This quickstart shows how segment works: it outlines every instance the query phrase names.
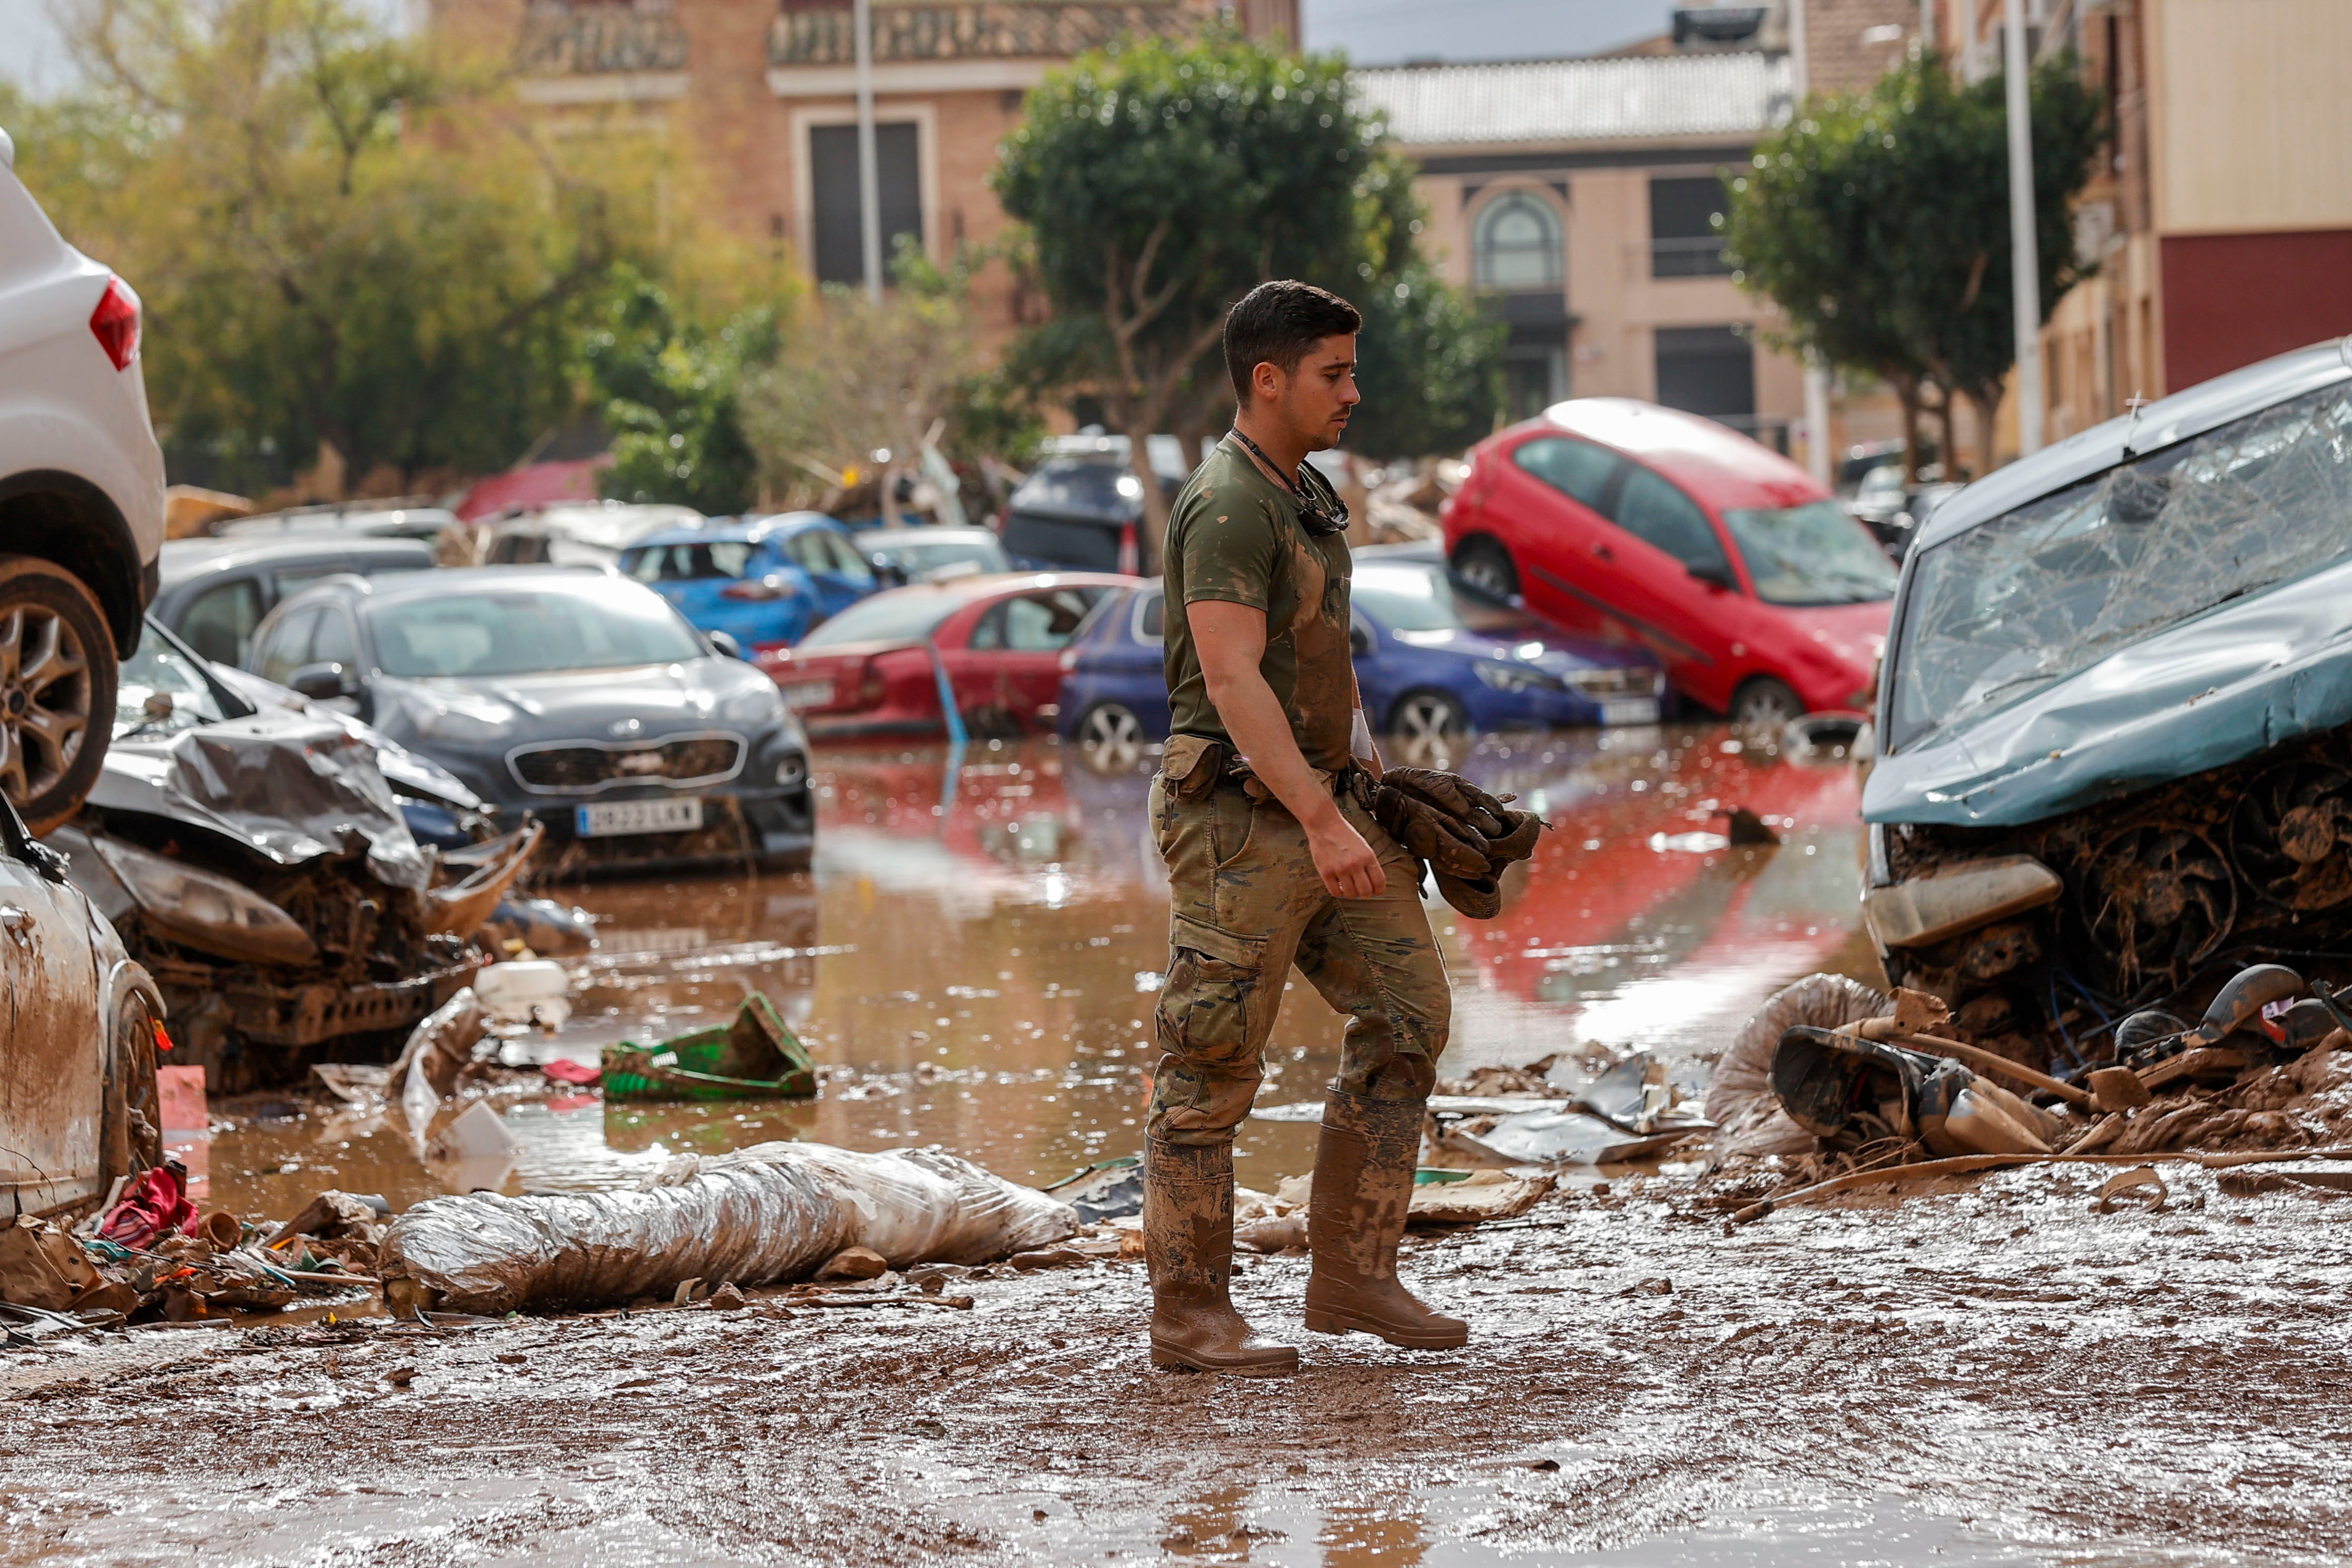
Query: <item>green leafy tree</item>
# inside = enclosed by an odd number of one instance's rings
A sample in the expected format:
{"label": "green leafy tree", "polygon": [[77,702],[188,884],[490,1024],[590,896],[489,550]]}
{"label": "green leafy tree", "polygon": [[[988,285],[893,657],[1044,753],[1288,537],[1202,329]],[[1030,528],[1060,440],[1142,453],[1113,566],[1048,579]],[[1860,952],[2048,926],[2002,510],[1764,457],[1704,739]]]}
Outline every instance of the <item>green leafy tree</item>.
{"label": "green leafy tree", "polygon": [[[2005,99],[2001,78],[1963,86],[1934,54],[1921,54],[1859,95],[1811,99],[1793,121],[1759,144],[1748,167],[1730,181],[1726,244],[1743,286],[1780,307],[1782,342],[1885,380],[1902,401],[1916,473],[1917,417],[1924,407],[1939,406],[1950,454],[1950,398],[1964,396],[1977,408],[1989,467],[1993,412],[2013,361]],[[2041,297],[2044,318],[2083,273],[2074,255],[2069,214],[2105,135],[2103,105],[2068,57],[2038,67],[2031,84]]]}
{"label": "green leafy tree", "polygon": [[1394,267],[1401,253],[1393,219],[1409,206],[1409,172],[1386,147],[1381,126],[1352,105],[1343,60],[1332,56],[1290,56],[1221,32],[1190,43],[1153,39],[1081,57],[1033,91],[1025,121],[1005,145],[993,183],[1009,213],[1026,226],[1030,267],[1057,315],[1057,339],[1085,355],[1074,367],[1091,376],[1116,424],[1130,437],[1131,463],[1142,485],[1154,556],[1168,521],[1166,498],[1150,470],[1145,439],[1206,398],[1222,379],[1204,368],[1231,303],[1267,277],[1299,277],[1352,295]]}
{"label": "green leafy tree", "polygon": [[1365,398],[1350,420],[1347,445],[1366,455],[1385,460],[1462,450],[1492,432],[1501,402],[1500,363],[1508,327],[1416,258],[1354,295],[1366,321],[1359,340],[1359,381]]}
{"label": "green leafy tree", "polygon": [[755,306],[711,329],[683,315],[669,293],[654,281],[628,270],[582,342],[582,360],[607,426],[614,432],[613,462],[601,476],[602,493],[618,500],[680,504],[709,515],[736,515],[751,508],[759,493],[759,461],[742,428],[739,399],[744,377],[774,360],[782,343],[773,310]]}
{"label": "green leafy tree", "polygon": [[444,51],[436,37],[399,39],[344,0],[80,0],[64,14],[84,87],[19,125],[19,172],[70,238],[132,279],[148,305],[147,383],[173,472],[246,488],[280,483],[328,447],[352,484],[415,484],[501,467],[576,405],[576,345],[583,317],[625,257],[654,267],[656,154],[637,141],[588,135],[541,141],[534,119],[504,98],[499,69]]}

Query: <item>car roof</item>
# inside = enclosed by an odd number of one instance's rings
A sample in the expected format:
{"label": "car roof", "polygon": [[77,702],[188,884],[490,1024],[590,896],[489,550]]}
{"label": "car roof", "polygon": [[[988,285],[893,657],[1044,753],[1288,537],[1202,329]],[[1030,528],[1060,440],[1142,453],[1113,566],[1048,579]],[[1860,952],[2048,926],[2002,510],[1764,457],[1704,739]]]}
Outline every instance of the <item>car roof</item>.
{"label": "car roof", "polygon": [[421,541],[394,537],[303,534],[288,537],[166,540],[158,555],[159,581],[167,585],[225,570],[256,565],[304,560],[421,559],[428,564],[435,559],[432,547]]}
{"label": "car roof", "polygon": [[425,597],[451,597],[520,588],[578,588],[599,582],[620,585],[632,591],[651,592],[634,581],[600,567],[526,565],[439,569],[428,573],[399,574],[365,580],[352,578],[331,580],[329,584],[347,592],[362,594],[373,601],[388,602]]}
{"label": "car roof", "polygon": [[1513,428],[1511,434],[1548,427],[1608,446],[1654,469],[1717,508],[1793,505],[1829,497],[1830,492],[1817,484],[1796,464],[1716,420],[1631,398],[1596,397],[1570,400],[1549,406],[1538,419]]}
{"label": "car roof", "polygon": [[2292,398],[2352,376],[2352,336],[2282,354],[2202,382],[2128,413],[2083,431],[1977,480],[1938,507],[1914,542],[1914,555],[2133,457],[2145,455]]}
{"label": "car roof", "polygon": [[353,533],[411,526],[455,527],[458,521],[453,512],[442,507],[407,507],[376,508],[357,507],[341,509],[310,508],[261,514],[226,520],[216,526],[215,538],[278,537],[288,535],[334,535],[347,530]]}
{"label": "car roof", "polygon": [[647,535],[628,547],[632,549],[680,543],[741,542],[761,542],[769,538],[786,537],[824,526],[845,530],[846,526],[824,513],[811,511],[793,512],[738,518],[711,518],[706,526],[687,525],[667,528]]}

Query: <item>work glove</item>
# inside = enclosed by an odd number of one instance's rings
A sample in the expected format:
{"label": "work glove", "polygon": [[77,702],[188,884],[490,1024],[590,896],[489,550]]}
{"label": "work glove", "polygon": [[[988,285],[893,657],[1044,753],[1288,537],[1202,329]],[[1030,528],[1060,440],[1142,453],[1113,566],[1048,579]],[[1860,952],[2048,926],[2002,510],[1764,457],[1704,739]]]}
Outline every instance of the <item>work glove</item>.
{"label": "work glove", "polygon": [[1544,824],[1533,813],[1518,810],[1457,775],[1432,768],[1392,768],[1376,781],[1360,778],[1366,808],[1390,834],[1430,868],[1441,894],[1452,907],[1469,918],[1488,919],[1500,912],[1500,874],[1510,864],[1531,856]]}

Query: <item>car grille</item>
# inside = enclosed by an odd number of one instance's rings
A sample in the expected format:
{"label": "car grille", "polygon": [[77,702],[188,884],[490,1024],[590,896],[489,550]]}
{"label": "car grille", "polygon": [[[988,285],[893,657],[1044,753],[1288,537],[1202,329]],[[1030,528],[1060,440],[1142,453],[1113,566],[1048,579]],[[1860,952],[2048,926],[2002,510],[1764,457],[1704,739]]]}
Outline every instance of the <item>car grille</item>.
{"label": "car grille", "polygon": [[581,744],[520,747],[509,754],[508,766],[523,788],[541,793],[590,793],[622,785],[657,783],[679,786],[717,782],[733,777],[741,767],[745,748],[741,737],[730,734],[714,733],[677,737],[666,741],[620,746]]}

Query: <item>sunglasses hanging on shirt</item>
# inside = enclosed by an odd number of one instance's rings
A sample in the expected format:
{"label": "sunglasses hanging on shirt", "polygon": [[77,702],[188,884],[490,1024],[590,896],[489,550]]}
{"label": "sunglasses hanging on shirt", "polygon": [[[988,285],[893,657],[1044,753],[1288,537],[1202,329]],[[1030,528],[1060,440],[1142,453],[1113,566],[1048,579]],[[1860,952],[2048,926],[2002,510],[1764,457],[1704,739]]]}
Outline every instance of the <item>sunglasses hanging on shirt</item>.
{"label": "sunglasses hanging on shirt", "polygon": [[1283,483],[1298,504],[1300,525],[1312,536],[1326,537],[1342,532],[1349,521],[1349,509],[1324,476],[1309,464],[1301,464],[1295,478],[1283,478],[1281,470],[1257,444],[1236,428],[1231,433]]}

